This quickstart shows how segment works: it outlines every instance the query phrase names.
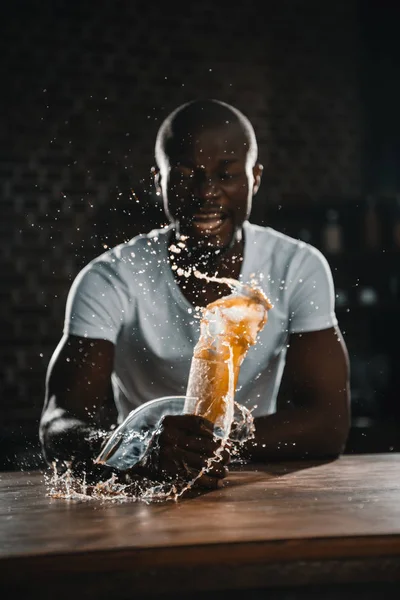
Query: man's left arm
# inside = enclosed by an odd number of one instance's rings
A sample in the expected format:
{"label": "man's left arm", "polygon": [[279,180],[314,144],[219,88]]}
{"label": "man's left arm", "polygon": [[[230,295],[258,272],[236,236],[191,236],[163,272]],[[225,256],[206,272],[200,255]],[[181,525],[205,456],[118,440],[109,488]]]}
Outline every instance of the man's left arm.
{"label": "man's left arm", "polygon": [[343,451],[349,430],[350,420],[349,365],[346,347],[339,329],[335,326],[324,330],[301,333],[291,333],[283,377],[290,392],[291,408],[285,408],[272,415],[255,418],[255,438],[246,443],[244,450],[244,457],[254,461],[311,459],[337,456]]}

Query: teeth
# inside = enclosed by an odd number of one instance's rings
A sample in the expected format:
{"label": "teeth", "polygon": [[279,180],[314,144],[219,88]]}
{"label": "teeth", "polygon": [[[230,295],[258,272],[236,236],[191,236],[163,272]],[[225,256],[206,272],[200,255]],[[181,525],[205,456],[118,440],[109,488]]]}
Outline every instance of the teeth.
{"label": "teeth", "polygon": [[194,216],[194,220],[211,220],[209,221],[221,220],[224,218],[222,214],[210,213],[209,214],[205,214],[197,215]]}

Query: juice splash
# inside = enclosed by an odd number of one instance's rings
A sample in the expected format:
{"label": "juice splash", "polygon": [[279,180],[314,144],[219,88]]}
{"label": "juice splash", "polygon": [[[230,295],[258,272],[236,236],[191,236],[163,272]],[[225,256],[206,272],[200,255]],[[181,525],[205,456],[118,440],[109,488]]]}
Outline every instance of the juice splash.
{"label": "juice splash", "polygon": [[[233,293],[210,304],[203,310],[200,331],[200,338],[194,349],[186,394],[187,398],[183,412],[202,416],[213,422],[218,433],[225,440],[229,435],[234,413],[234,396],[241,365],[250,346],[255,344],[258,334],[267,322],[268,311],[272,306],[268,299],[260,289],[250,287],[229,279],[219,280],[233,287]],[[206,278],[214,280],[218,278]]]}

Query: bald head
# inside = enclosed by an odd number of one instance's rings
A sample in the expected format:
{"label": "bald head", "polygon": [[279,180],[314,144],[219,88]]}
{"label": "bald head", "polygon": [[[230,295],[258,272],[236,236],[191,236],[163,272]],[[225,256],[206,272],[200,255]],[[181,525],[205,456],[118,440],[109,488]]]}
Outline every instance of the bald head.
{"label": "bald head", "polygon": [[258,150],[256,138],[253,127],[247,117],[231,105],[215,100],[198,100],[181,105],[164,120],[158,132],[155,148],[155,156],[158,167],[162,169],[167,157],[184,153],[186,147],[191,146],[195,141],[196,136],[208,130],[220,131],[227,129],[242,139],[247,155],[248,166],[253,167],[256,162]]}
{"label": "bald head", "polygon": [[239,111],[231,106],[216,100],[198,100],[180,106],[165,119],[158,132],[155,151],[158,168],[153,170],[157,193],[162,196],[165,213],[179,235],[185,235],[187,245],[197,249],[226,249],[236,242],[242,234],[241,229],[251,210],[253,196],[257,193],[261,178],[262,166],[257,161],[257,145],[254,130],[248,119]]}

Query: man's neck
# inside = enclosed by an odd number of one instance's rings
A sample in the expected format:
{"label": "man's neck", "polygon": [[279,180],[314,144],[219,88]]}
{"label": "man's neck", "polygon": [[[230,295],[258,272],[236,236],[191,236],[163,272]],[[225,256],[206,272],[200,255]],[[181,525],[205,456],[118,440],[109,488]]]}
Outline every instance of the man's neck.
{"label": "man's neck", "polygon": [[242,235],[229,247],[220,251],[195,250],[180,248],[181,252],[173,252],[173,247],[178,243],[172,230],[169,247],[170,251],[169,255],[170,265],[176,281],[182,292],[192,305],[205,306],[217,299],[230,293],[228,285],[209,282],[197,278],[193,273],[197,270],[206,275],[238,279],[243,261],[245,240]]}

